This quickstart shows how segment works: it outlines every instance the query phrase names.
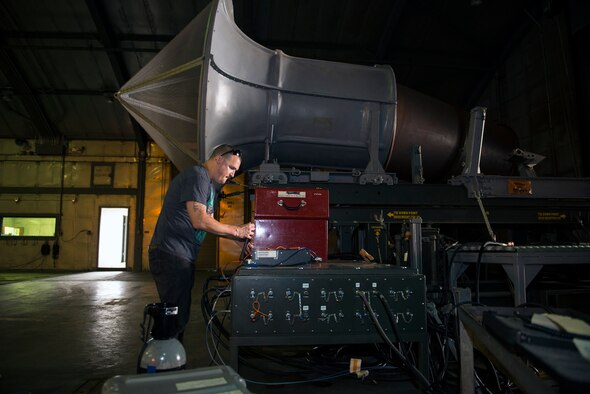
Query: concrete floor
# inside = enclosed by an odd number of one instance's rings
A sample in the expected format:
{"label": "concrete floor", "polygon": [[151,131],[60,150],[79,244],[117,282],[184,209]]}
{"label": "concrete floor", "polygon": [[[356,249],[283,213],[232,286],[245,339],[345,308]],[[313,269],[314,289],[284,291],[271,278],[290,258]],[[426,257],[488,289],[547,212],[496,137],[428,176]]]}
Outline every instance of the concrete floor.
{"label": "concrete floor", "polygon": [[[4,394],[89,394],[100,393],[104,381],[114,376],[135,374],[138,354],[142,344],[139,325],[143,319],[143,307],[158,300],[155,286],[149,273],[113,272],[93,272],[55,275],[38,279],[1,282],[0,287],[0,351],[0,392]],[[383,392],[420,393],[411,382],[374,383],[369,379],[362,381],[348,378],[325,384],[266,386],[249,383],[248,388],[255,393],[277,392],[284,394],[305,391],[312,393]],[[185,339],[188,369],[210,366],[210,358],[205,345],[205,326],[199,303],[203,281],[213,272],[199,271],[194,291],[191,318]],[[244,368],[243,377],[253,381],[266,381],[264,374]],[[290,357],[285,353],[279,357]]]}

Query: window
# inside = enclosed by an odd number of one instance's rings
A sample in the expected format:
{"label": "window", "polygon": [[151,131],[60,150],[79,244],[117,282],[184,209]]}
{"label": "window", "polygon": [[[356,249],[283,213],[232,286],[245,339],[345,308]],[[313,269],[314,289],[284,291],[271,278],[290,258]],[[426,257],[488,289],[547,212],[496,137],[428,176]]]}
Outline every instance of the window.
{"label": "window", "polygon": [[57,215],[49,215],[47,216],[2,216],[1,219],[2,226],[0,235],[3,239],[20,237],[18,238],[53,238],[56,236],[57,224]]}
{"label": "window", "polygon": [[92,186],[107,187],[112,187],[113,183],[115,167],[113,163],[92,163],[92,175],[91,182]]}

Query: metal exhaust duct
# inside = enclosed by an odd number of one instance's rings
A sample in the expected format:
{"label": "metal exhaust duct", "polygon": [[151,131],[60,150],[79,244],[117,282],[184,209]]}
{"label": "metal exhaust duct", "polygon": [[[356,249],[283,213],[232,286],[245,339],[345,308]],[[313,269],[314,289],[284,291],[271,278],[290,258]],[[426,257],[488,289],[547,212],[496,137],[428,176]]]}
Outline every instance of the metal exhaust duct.
{"label": "metal exhaust duct", "polygon": [[[447,104],[403,87],[398,90],[393,70],[388,66],[364,66],[292,57],[278,50],[271,50],[256,43],[245,35],[234,22],[232,0],[218,0],[211,3],[148,64],[120,89],[116,97],[166,153],[175,166],[181,169],[205,159],[215,146],[228,142],[244,151],[242,169],[250,169],[260,164],[265,159],[265,142],[271,142],[270,156],[282,165],[337,169],[363,169],[367,167],[371,140],[378,139],[378,159],[387,171],[409,179],[411,145],[422,145],[425,176],[438,178],[448,172],[459,157],[464,122],[459,112]],[[500,143],[492,152],[501,157],[515,147]],[[485,170],[486,145],[484,141],[482,164]]]}

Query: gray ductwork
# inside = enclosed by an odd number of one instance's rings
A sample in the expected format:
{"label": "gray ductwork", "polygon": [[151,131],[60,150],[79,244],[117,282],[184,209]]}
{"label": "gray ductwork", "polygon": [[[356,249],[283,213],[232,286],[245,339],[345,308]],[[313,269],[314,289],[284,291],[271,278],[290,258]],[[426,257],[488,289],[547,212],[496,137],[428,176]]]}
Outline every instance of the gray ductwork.
{"label": "gray ductwork", "polygon": [[[143,69],[121,88],[116,97],[144,128],[179,169],[205,159],[215,146],[226,142],[243,150],[243,170],[255,167],[265,160],[265,142],[270,142],[269,157],[282,165],[334,169],[366,169],[372,156],[389,172],[398,172],[408,178],[411,170],[411,146],[421,145],[425,178],[443,176],[457,160],[463,137],[461,113],[449,105],[404,87],[398,87],[393,70],[388,66],[364,66],[292,57],[279,50],[265,48],[247,37],[234,23],[232,0],[214,1],[205,9]],[[509,147],[498,145],[499,150],[509,152],[515,147],[510,142]]]}

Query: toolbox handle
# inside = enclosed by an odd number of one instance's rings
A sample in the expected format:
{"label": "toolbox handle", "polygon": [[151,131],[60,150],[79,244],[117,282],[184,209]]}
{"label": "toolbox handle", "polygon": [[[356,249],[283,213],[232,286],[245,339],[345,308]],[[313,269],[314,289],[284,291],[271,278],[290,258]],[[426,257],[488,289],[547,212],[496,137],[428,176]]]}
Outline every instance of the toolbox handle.
{"label": "toolbox handle", "polygon": [[305,200],[301,200],[299,204],[296,206],[290,206],[286,204],[283,200],[278,200],[277,203],[278,205],[283,207],[288,210],[296,210],[306,205],[306,201]]}

